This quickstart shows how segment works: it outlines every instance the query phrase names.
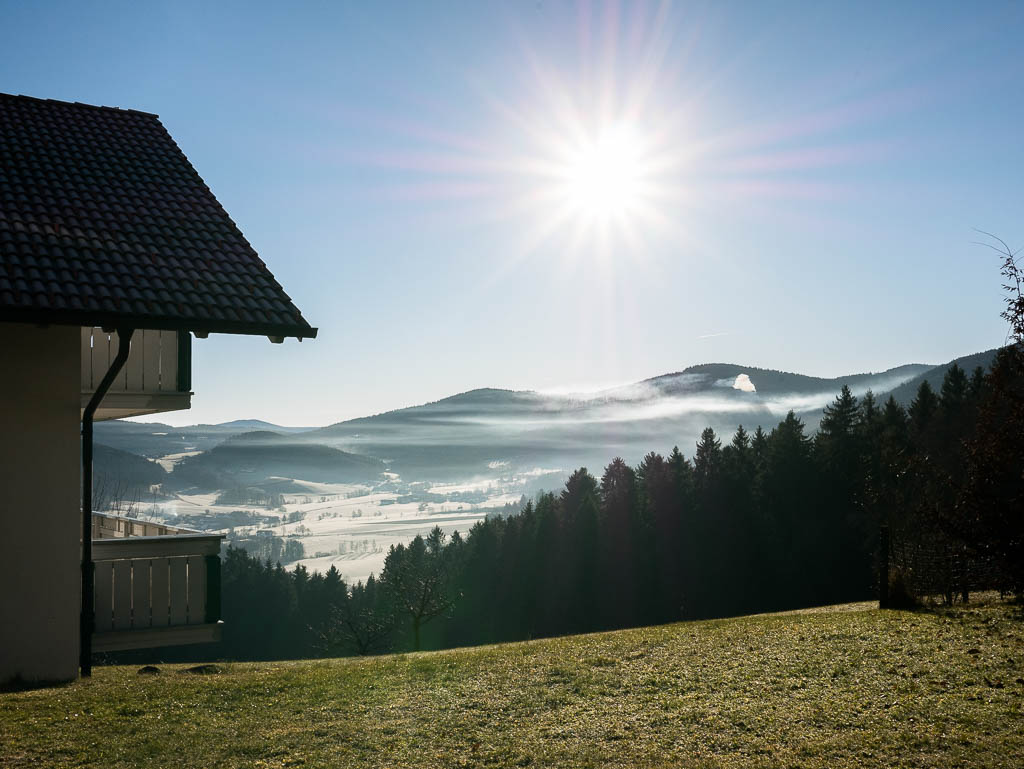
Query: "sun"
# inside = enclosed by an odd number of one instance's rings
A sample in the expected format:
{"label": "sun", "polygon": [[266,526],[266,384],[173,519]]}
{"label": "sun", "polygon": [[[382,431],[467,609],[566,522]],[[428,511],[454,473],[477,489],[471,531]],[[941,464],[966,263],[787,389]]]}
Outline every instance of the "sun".
{"label": "sun", "polygon": [[644,183],[643,145],[634,129],[624,125],[610,125],[592,138],[585,139],[568,150],[558,177],[561,183],[560,194],[574,215],[596,222],[628,216],[642,203]]}
{"label": "sun", "polygon": [[[514,65],[501,79],[470,77],[483,111],[466,113],[467,123],[412,117],[398,128],[407,146],[374,152],[374,162],[389,170],[387,184],[397,197],[458,207],[469,227],[502,227],[501,252],[507,256],[490,279],[496,282],[522,262],[549,259],[553,270],[591,270],[596,266],[610,277],[616,269],[660,264],[678,243],[688,247],[695,236],[694,218],[707,199],[704,172],[708,148],[725,139],[700,135],[702,92],[691,73],[669,55],[675,39],[666,25],[665,4],[622,4],[612,0],[605,5],[601,24],[579,17],[577,35],[580,58],[565,57],[561,38],[554,49],[536,48],[525,38]],[[455,114],[441,103],[437,105],[443,115]]]}

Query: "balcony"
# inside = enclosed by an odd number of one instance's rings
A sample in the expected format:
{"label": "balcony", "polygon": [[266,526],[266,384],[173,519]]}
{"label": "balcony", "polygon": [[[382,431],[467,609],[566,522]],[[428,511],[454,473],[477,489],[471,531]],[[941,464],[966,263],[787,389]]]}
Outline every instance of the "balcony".
{"label": "balcony", "polygon": [[[95,629],[93,635],[93,651],[100,652],[220,641],[220,547],[222,536],[199,533],[181,533],[189,530],[114,516],[95,515],[93,519],[94,603]],[[147,532],[141,536],[133,536],[136,531]],[[150,533],[159,529],[169,533]]]}
{"label": "balcony", "polygon": [[[130,353],[124,367],[105,396],[95,416],[95,420],[107,420],[190,408],[191,394],[191,338],[188,332],[138,329],[132,336]],[[119,340],[116,334],[106,332],[99,328],[81,328],[81,409],[85,408],[118,351]]]}
{"label": "balcony", "polygon": [[132,537],[143,537],[185,535],[191,535],[201,533],[193,529],[172,526],[161,523],[107,513],[93,513],[92,514],[92,540]]}

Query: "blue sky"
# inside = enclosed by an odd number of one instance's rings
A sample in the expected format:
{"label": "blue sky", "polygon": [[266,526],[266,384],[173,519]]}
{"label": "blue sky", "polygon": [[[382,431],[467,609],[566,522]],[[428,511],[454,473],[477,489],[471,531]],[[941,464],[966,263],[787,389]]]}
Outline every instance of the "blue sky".
{"label": "blue sky", "polygon": [[[194,343],[194,407],[160,419],[177,424],[254,417],[285,424],[322,424],[426,401],[479,386],[561,390],[632,381],[704,362],[731,362],[830,376],[915,362],[941,362],[1003,343],[997,256],[974,244],[978,227],[1023,245],[1024,61],[1019,42],[1024,10],[1021,3],[542,3],[490,3],[1,3],[0,91],[154,111],[319,333],[318,340],[272,347],[264,338],[215,337]],[[581,211],[559,185],[585,148],[626,125],[640,191],[612,215]]]}

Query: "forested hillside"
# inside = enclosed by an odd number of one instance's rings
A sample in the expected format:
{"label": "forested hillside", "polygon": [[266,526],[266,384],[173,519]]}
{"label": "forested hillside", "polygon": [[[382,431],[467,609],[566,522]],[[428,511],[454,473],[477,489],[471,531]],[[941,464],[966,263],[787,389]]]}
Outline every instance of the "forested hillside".
{"label": "forested hillside", "polygon": [[894,388],[891,393],[896,400],[903,405],[909,405],[915,396],[922,382],[927,381],[932,389],[936,391],[940,388],[947,369],[954,364],[967,371],[972,371],[979,367],[986,371],[990,369],[999,349],[995,348],[959,358],[946,364],[935,367]]}

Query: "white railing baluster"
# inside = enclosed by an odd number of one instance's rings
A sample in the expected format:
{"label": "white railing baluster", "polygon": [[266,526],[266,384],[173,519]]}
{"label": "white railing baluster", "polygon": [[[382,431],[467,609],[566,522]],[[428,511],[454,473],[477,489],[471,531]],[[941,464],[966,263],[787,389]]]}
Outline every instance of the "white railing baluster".
{"label": "white railing baluster", "polygon": [[96,386],[109,368],[110,363],[109,336],[98,329],[94,329],[92,337],[91,358],[92,384],[90,389],[94,390]]}
{"label": "white railing baluster", "polygon": [[170,625],[169,578],[169,558],[156,558],[151,561],[151,612],[153,628],[166,627]]}
{"label": "white railing baluster", "polygon": [[157,392],[160,388],[160,365],[161,351],[159,342],[160,338],[159,332],[151,332],[145,336],[146,343],[143,350],[144,358],[144,391],[149,392]]}
{"label": "white railing baluster", "polygon": [[188,560],[188,624],[201,624],[205,622],[206,599],[206,567],[205,556],[190,556]]}
{"label": "white railing baluster", "polygon": [[170,625],[187,625],[187,602],[188,598],[187,571],[187,558],[171,558],[170,563]]}
{"label": "white railing baluster", "polygon": [[127,560],[113,561],[113,579],[114,583],[113,602],[113,630],[126,630],[131,628],[131,598],[132,594],[131,579],[131,561]]}
{"label": "white railing baluster", "polygon": [[150,573],[150,561],[146,559],[131,560],[132,570],[132,627],[137,629],[142,628],[147,628],[151,626]]}
{"label": "white railing baluster", "polygon": [[153,332],[139,331],[133,335],[129,356],[124,368],[126,379],[126,391],[133,392],[139,392],[144,391],[144,382],[143,373],[144,357],[143,353],[146,343],[146,335]]}
{"label": "white railing baluster", "polygon": [[160,391],[165,392],[177,392],[178,344],[178,334],[174,331],[160,331],[161,345],[161,372]]}
{"label": "white railing baluster", "polygon": [[113,562],[109,561],[95,562],[94,577],[95,581],[94,600],[94,611],[96,632],[108,631],[113,629]]}

